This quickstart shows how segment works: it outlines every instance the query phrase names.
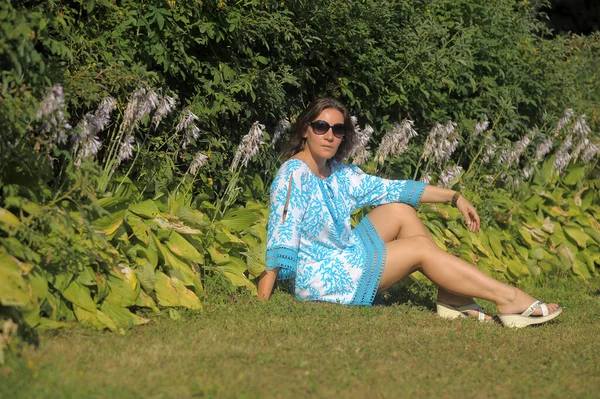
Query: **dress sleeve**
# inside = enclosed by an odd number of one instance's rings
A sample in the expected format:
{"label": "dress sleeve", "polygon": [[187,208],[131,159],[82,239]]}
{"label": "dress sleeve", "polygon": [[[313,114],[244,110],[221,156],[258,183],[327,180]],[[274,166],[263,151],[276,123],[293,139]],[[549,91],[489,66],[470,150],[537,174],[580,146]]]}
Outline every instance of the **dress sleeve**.
{"label": "dress sleeve", "polygon": [[270,212],[268,221],[266,261],[267,271],[279,268],[278,279],[289,279],[295,277],[300,238],[300,226],[305,213],[308,202],[308,193],[303,188],[303,170],[294,167],[290,164],[284,164],[273,181],[270,193]]}
{"label": "dress sleeve", "polygon": [[380,205],[388,203],[399,202],[408,204],[416,208],[419,203],[427,184],[422,182],[410,180],[390,180],[364,173],[361,169],[354,165],[349,165],[350,169],[349,195],[355,201],[354,210],[366,206]]}

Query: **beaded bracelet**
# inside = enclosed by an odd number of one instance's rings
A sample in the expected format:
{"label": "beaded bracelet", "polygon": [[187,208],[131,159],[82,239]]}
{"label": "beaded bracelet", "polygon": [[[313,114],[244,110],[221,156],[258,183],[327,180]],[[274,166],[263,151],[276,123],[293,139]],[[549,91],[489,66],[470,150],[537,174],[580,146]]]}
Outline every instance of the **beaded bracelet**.
{"label": "beaded bracelet", "polygon": [[457,202],[459,198],[462,194],[460,192],[456,191],[452,198],[451,203],[452,207],[457,207]]}

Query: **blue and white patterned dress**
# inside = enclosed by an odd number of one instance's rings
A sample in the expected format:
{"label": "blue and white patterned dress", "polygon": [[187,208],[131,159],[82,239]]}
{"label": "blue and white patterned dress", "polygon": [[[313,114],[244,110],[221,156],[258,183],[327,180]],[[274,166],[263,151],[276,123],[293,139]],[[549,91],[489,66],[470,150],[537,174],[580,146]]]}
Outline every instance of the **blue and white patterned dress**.
{"label": "blue and white patterned dress", "polygon": [[298,299],[334,302],[353,305],[371,305],[378,288],[385,263],[385,244],[368,218],[364,218],[354,230],[350,225],[350,216],[354,210],[365,206],[401,202],[416,206],[419,202],[425,188],[425,183],[407,180],[389,180],[366,174],[357,166],[331,162],[331,175],[323,180],[313,174],[307,164],[298,159],[290,159],[281,166],[271,186],[270,201],[270,214],[268,222],[266,264],[269,270],[279,268],[278,279],[294,279],[295,292]]}

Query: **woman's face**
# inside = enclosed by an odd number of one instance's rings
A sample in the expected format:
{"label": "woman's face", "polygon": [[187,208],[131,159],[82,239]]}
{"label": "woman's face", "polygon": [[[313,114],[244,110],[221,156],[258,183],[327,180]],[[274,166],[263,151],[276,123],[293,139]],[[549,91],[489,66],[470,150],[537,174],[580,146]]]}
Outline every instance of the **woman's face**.
{"label": "woman's face", "polygon": [[[306,140],[305,151],[309,151],[311,155],[316,161],[325,159],[326,160],[331,159],[336,153],[342,141],[342,137],[337,137],[333,131],[341,128],[341,126],[333,127],[335,125],[344,125],[344,116],[340,111],[334,108],[329,108],[322,111],[312,122],[311,126],[309,125],[303,136]],[[316,134],[323,131],[328,126],[321,122],[325,122],[330,126],[324,134]]]}

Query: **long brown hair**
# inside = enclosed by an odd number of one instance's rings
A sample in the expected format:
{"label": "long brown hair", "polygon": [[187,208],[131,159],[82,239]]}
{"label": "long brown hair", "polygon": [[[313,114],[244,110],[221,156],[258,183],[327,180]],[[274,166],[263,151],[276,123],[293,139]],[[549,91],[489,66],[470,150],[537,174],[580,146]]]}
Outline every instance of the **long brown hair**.
{"label": "long brown hair", "polygon": [[330,98],[321,98],[311,102],[305,110],[300,114],[291,128],[289,141],[283,149],[281,153],[283,159],[288,159],[303,149],[305,141],[303,135],[308,128],[309,124],[315,120],[321,113],[324,109],[334,108],[341,112],[344,118],[344,124],[346,128],[346,133],[335,155],[331,158],[332,160],[341,161],[347,157],[355,144],[355,132],[350,113],[344,105],[336,99]]}

